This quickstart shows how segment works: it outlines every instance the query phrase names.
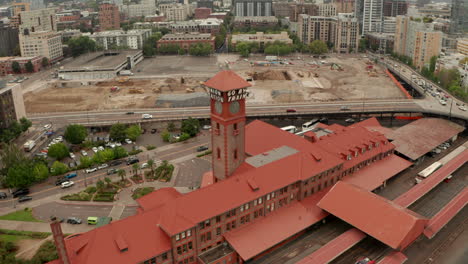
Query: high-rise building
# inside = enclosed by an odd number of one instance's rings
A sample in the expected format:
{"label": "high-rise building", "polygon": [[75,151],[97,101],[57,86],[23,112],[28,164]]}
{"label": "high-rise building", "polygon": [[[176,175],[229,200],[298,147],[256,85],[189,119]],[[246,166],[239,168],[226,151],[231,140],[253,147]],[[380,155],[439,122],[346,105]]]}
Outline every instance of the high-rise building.
{"label": "high-rise building", "polygon": [[457,51],[460,53],[464,55],[468,55],[468,38],[464,38],[462,39],[458,39],[457,42]]}
{"label": "high-rise building", "polygon": [[355,18],[353,13],[339,13],[338,16],[336,28],[335,37],[334,50],[339,53],[343,53],[356,52],[358,51],[358,46],[360,37],[359,30],[359,24],[357,18]]}
{"label": "high-rise building", "polygon": [[337,14],[336,6],[333,4],[318,4],[318,16],[336,16]]}
{"label": "high-rise building", "polygon": [[197,8],[202,8],[200,7],[207,8],[213,9],[213,0],[198,0],[196,1],[197,5]]}
{"label": "high-rise building", "polygon": [[297,22],[299,14],[305,14],[313,16],[315,16],[319,15],[318,6],[314,4],[310,3],[283,2],[274,2],[273,5],[273,12],[276,17],[289,17],[290,22]]}
{"label": "high-rise building", "polygon": [[26,35],[32,32],[43,31],[56,31],[56,16],[55,11],[52,7],[48,9],[43,9],[28,11],[26,11],[19,13],[19,24],[20,34]]}
{"label": "high-rise building", "polygon": [[362,29],[361,34],[364,35],[369,32],[381,32],[382,28],[383,18],[383,0],[363,0],[362,23]]}
{"label": "high-rise building", "polygon": [[30,6],[31,10],[36,10],[45,8],[44,0],[26,0],[24,1],[30,3]]}
{"label": "high-rise building", "polygon": [[233,0],[235,12],[235,16],[242,16],[240,17],[246,16],[250,17],[255,16],[272,16],[272,0]]}
{"label": "high-rise building", "polygon": [[453,33],[460,33],[464,34],[468,33],[468,0],[452,0],[451,19],[451,23],[450,32]]}
{"label": "high-rise building", "polygon": [[4,25],[2,21],[0,21],[0,57],[5,56],[9,56],[13,55],[14,50],[17,46],[19,43],[18,33],[18,29],[5,24]]}
{"label": "high-rise building", "polygon": [[61,42],[62,37],[60,33],[52,31],[38,31],[36,32],[32,32],[27,35],[20,34],[19,36],[21,53],[22,57],[31,57],[42,56],[48,58],[50,62],[55,62],[63,57],[62,40]]}
{"label": "high-rise building", "polygon": [[126,47],[129,49],[142,49],[144,41],[150,37],[151,33],[151,29],[139,29],[137,30],[128,30],[130,31],[117,30],[98,32],[93,33],[90,37],[92,39],[106,50],[110,49],[114,49],[118,47]]}
{"label": "high-rise building", "polygon": [[26,11],[30,11],[30,3],[24,2],[20,2],[16,3],[13,3],[12,6],[12,16],[16,16],[21,12]]}
{"label": "high-rise building", "polygon": [[332,2],[336,7],[337,13],[351,13],[355,12],[355,1],[353,0],[333,0]]}
{"label": "high-rise building", "polygon": [[6,128],[10,126],[14,121],[17,121],[21,118],[26,116],[25,108],[23,98],[22,87],[18,84],[12,86],[6,85],[3,81],[0,84],[0,128]]}
{"label": "high-rise building", "polygon": [[120,29],[120,13],[117,5],[109,3],[101,3],[99,7],[99,21],[101,30]]}
{"label": "high-rise building", "polygon": [[440,54],[442,42],[442,32],[434,31],[432,24],[423,22],[413,21],[409,17],[403,16],[397,16],[396,23],[396,27],[394,47],[394,52],[398,54],[409,56],[412,60],[414,66],[421,68],[430,62],[430,58],[433,56],[437,56]]}
{"label": "high-rise building", "polygon": [[400,15],[406,15],[407,13],[408,8],[408,4],[406,0],[384,0],[383,5],[383,15],[389,17],[394,17]]}

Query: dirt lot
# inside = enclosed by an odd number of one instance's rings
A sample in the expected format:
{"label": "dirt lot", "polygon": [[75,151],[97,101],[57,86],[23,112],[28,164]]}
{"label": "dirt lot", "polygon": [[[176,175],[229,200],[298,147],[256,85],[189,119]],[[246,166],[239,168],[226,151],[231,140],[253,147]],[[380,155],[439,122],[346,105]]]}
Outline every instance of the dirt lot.
{"label": "dirt lot", "polygon": [[[124,83],[112,80],[88,83],[72,82],[60,82],[50,83],[47,88],[24,94],[27,112],[53,112],[154,107],[159,94],[185,94],[189,92],[203,92],[200,82],[213,75],[220,69],[228,64],[230,68],[247,79],[252,79],[251,95],[248,99],[249,104],[266,104],[323,101],[404,98],[403,94],[380,67],[373,65],[372,74],[366,69],[368,60],[357,55],[339,56],[333,55],[324,59],[316,59],[309,56],[286,58],[287,64],[276,64],[268,66],[256,66],[256,62],[263,61],[263,56],[252,57],[247,60],[240,58],[236,55],[221,55],[204,58],[185,56],[163,56],[143,61],[136,68],[134,77]],[[116,92],[111,92],[111,88],[116,86],[121,89]]]}

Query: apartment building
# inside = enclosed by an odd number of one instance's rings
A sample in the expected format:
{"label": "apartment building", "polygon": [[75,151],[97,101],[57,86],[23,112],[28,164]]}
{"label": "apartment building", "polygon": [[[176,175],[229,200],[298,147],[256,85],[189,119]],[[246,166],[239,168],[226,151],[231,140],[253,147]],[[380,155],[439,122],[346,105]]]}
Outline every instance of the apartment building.
{"label": "apartment building", "polygon": [[204,19],[208,18],[211,13],[212,9],[210,8],[203,7],[199,7],[194,10],[195,19]]}
{"label": "apartment building", "polygon": [[384,0],[383,3],[383,16],[390,17],[395,17],[399,15],[406,15],[408,10],[408,2],[405,0]]}
{"label": "apartment building", "polygon": [[359,21],[355,18],[353,13],[339,13],[336,22],[336,28],[335,26],[336,34],[334,48],[335,52],[344,53],[357,52],[359,43],[360,36],[359,31]]}
{"label": "apartment building", "polygon": [[22,88],[20,84],[9,85],[4,82],[0,82],[0,129],[7,128],[11,125],[13,121],[17,121],[22,118],[26,116],[26,113],[24,104]]}
{"label": "apartment building", "polygon": [[272,0],[233,0],[234,9],[234,13],[236,17],[242,17],[249,16],[247,17],[258,16],[271,16],[273,15],[272,10]]}
{"label": "apartment building", "polygon": [[433,24],[414,21],[409,17],[403,16],[397,16],[394,48],[394,52],[408,56],[411,58],[415,67],[420,68],[428,64],[432,56],[437,56],[440,54],[442,42],[442,32],[434,31]]}
{"label": "apartment building", "polygon": [[19,13],[25,11],[30,11],[30,3],[24,2],[18,2],[16,3],[12,3],[11,7],[12,11],[12,16],[18,16]]}
{"label": "apartment building", "polygon": [[334,0],[333,3],[336,7],[337,11],[337,13],[353,13],[355,10],[355,1],[353,0]]}
{"label": "apartment building", "polygon": [[289,36],[287,32],[284,31],[279,34],[266,34],[263,32],[257,32],[254,34],[236,34],[232,35],[231,41],[233,46],[236,46],[237,43],[242,42],[248,42],[257,43],[262,47],[269,43],[280,42],[286,44],[291,44],[293,43]]}
{"label": "apartment building", "polygon": [[19,24],[20,34],[27,35],[28,33],[42,31],[56,31],[57,27],[56,14],[55,9],[51,8],[46,9],[41,9],[29,11],[25,11],[18,14],[19,18]]}
{"label": "apartment building", "polygon": [[457,52],[462,53],[460,54],[468,55],[468,38],[457,39]]}
{"label": "apartment building", "polygon": [[62,37],[60,33],[52,31],[35,31],[37,32],[32,32],[27,35],[20,34],[19,36],[21,55],[24,57],[31,57],[42,56],[48,58],[51,63],[55,62],[63,57],[62,42]]}
{"label": "apartment building", "polygon": [[19,33],[18,29],[8,25],[5,25],[1,20],[0,22],[0,57],[3,56],[9,56],[13,55],[15,49],[19,43],[19,39],[18,35]]}
{"label": "apartment building", "polygon": [[335,16],[337,15],[337,11],[336,6],[337,5],[329,3],[331,4],[318,4],[318,16],[322,16],[326,17]]}
{"label": "apartment building", "polygon": [[109,3],[103,3],[99,5],[99,20],[100,28],[102,31],[115,29],[120,29],[120,13],[117,5]]}
{"label": "apartment building", "polygon": [[189,50],[191,45],[201,43],[205,43],[209,44],[214,51],[215,45],[215,37],[210,34],[194,33],[179,33],[177,34],[166,34],[159,40],[157,44],[158,48],[162,46],[169,45],[177,45],[181,48],[187,51]]}
{"label": "apartment building", "polygon": [[[26,70],[26,65],[29,61],[32,63],[33,67],[33,72],[37,72],[41,70],[42,66],[42,61],[43,57],[41,56],[37,56],[35,57],[0,57],[0,76],[4,76],[8,74],[26,73],[30,73]],[[14,72],[13,68],[12,66],[14,62],[18,63],[20,67],[20,72]]]}
{"label": "apartment building", "polygon": [[126,47],[129,49],[142,49],[145,40],[151,36],[151,29],[136,29],[127,31],[119,30],[96,32],[89,36],[93,40],[99,45],[105,48],[105,50],[112,49],[119,47]]}
{"label": "apartment building", "polygon": [[451,10],[451,30],[450,28],[451,33],[456,33],[467,34],[468,32],[468,0],[454,0],[452,1]]}
{"label": "apartment building", "polygon": [[396,29],[396,17],[384,17],[384,19],[382,29],[382,33],[394,34]]}
{"label": "apartment building", "polygon": [[187,4],[160,4],[159,7],[160,13],[164,14],[166,18],[166,21],[183,21],[187,20],[188,16],[192,14],[191,6]]}
{"label": "apartment building", "polygon": [[383,0],[358,0],[363,1],[362,22],[361,20],[362,27],[361,34],[364,35],[369,32],[381,32],[383,24]]}

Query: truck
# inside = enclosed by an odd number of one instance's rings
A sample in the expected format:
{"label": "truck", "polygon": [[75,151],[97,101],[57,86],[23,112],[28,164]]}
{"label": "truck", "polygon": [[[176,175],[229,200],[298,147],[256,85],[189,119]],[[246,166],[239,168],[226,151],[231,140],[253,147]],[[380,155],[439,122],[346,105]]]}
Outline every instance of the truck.
{"label": "truck", "polygon": [[120,75],[123,76],[133,76],[134,74],[129,70],[122,70],[121,72],[120,70]]}
{"label": "truck", "polygon": [[28,152],[30,152],[36,145],[35,141],[33,140],[28,140],[23,146],[25,151]]}

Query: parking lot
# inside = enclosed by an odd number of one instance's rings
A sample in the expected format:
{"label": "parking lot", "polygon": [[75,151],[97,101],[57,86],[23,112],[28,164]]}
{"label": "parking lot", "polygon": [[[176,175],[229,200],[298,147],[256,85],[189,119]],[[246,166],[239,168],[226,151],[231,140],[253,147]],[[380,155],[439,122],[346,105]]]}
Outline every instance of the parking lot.
{"label": "parking lot", "polygon": [[154,58],[146,58],[135,67],[133,71],[135,75],[133,76],[144,76],[153,75],[151,76],[182,74],[185,76],[211,76],[219,70],[217,63],[217,57],[215,56],[204,57],[182,56],[158,56]]}

